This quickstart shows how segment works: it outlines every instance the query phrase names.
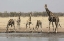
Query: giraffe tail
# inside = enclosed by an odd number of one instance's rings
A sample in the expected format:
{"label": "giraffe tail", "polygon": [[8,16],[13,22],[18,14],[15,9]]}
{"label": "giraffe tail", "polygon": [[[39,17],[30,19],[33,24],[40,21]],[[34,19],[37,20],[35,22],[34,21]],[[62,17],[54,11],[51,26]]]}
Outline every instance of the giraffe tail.
{"label": "giraffe tail", "polygon": [[59,25],[61,28],[60,22]]}

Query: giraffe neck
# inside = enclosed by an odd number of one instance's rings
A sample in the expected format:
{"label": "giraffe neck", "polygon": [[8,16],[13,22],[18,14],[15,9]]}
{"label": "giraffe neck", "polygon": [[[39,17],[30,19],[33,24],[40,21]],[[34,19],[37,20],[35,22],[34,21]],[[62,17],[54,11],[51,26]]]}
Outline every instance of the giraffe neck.
{"label": "giraffe neck", "polygon": [[46,11],[49,17],[50,17],[50,12],[48,8],[45,8]]}
{"label": "giraffe neck", "polygon": [[45,8],[46,11],[49,17],[54,17],[55,15],[47,8]]}
{"label": "giraffe neck", "polygon": [[29,20],[30,22],[31,20],[31,15],[30,13]]}

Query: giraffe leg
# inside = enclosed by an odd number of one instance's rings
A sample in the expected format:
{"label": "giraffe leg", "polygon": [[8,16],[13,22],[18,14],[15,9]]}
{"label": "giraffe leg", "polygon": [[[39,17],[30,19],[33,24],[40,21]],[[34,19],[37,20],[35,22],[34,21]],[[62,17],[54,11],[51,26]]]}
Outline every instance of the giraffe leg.
{"label": "giraffe leg", "polygon": [[38,24],[36,22],[36,26],[35,29],[37,29]]}
{"label": "giraffe leg", "polygon": [[6,31],[7,32],[8,32],[8,28],[9,28],[7,24]]}
{"label": "giraffe leg", "polygon": [[29,23],[29,27],[30,29],[30,25]]}
{"label": "giraffe leg", "polygon": [[38,28],[39,30],[39,26],[38,24]]}
{"label": "giraffe leg", "polygon": [[38,30],[38,25],[36,25],[36,29]]}
{"label": "giraffe leg", "polygon": [[17,25],[20,30],[20,22],[18,22]]}
{"label": "giraffe leg", "polygon": [[52,21],[53,30],[54,32],[54,25]]}
{"label": "giraffe leg", "polygon": [[20,30],[20,24],[18,25],[19,27]]}
{"label": "giraffe leg", "polygon": [[27,25],[26,23],[26,27],[27,29]]}
{"label": "giraffe leg", "polygon": [[40,25],[41,27],[41,33],[42,31],[42,24]]}
{"label": "giraffe leg", "polygon": [[41,23],[41,27],[42,29],[42,25]]}
{"label": "giraffe leg", "polygon": [[56,28],[55,29],[56,34],[57,32],[58,22],[55,22]]}
{"label": "giraffe leg", "polygon": [[30,29],[31,22],[29,22],[29,27]]}
{"label": "giraffe leg", "polygon": [[[55,27],[55,31],[56,33],[56,29]],[[56,26],[56,21],[55,24]]]}
{"label": "giraffe leg", "polygon": [[36,30],[37,28],[37,24],[35,28]]}
{"label": "giraffe leg", "polygon": [[56,29],[56,34],[58,30],[58,23],[57,21],[56,27],[57,31]]}
{"label": "giraffe leg", "polygon": [[49,28],[48,33],[50,30],[50,24],[51,22],[49,20]]}
{"label": "giraffe leg", "polygon": [[15,26],[14,24],[14,30],[16,34]]}
{"label": "giraffe leg", "polygon": [[39,26],[39,24],[37,27],[38,30]]}
{"label": "giraffe leg", "polygon": [[40,25],[42,29],[42,22]]}

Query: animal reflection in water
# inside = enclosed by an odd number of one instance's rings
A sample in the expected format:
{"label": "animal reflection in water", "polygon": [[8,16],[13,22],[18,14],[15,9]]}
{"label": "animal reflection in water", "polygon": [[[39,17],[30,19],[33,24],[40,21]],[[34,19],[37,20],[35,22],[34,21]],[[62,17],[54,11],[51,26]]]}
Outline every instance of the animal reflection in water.
{"label": "animal reflection in water", "polygon": [[39,20],[37,20],[36,27],[37,30],[40,26],[42,29],[42,22]]}
{"label": "animal reflection in water", "polygon": [[8,29],[10,25],[11,27],[14,26],[14,31],[15,29],[15,23],[13,19],[10,19],[8,22],[7,27],[5,28],[7,28],[6,32],[8,32]]}

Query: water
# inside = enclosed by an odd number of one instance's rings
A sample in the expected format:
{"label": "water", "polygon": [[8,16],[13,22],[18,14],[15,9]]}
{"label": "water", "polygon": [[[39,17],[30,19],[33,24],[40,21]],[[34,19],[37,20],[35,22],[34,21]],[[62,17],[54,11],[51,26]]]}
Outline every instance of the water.
{"label": "water", "polygon": [[0,41],[64,41],[64,33],[56,33],[58,34],[51,33],[53,34],[49,33],[50,34],[44,33],[0,33]]}
{"label": "water", "polygon": [[50,37],[51,38],[46,37],[48,38],[44,37],[7,37],[9,38],[5,37],[0,37],[0,41],[64,41],[64,38],[56,38]]}

